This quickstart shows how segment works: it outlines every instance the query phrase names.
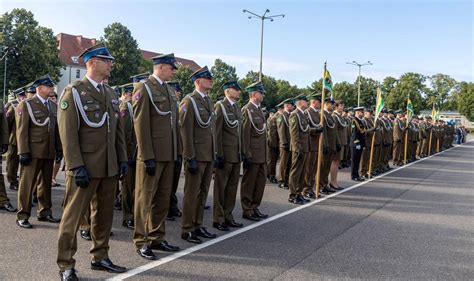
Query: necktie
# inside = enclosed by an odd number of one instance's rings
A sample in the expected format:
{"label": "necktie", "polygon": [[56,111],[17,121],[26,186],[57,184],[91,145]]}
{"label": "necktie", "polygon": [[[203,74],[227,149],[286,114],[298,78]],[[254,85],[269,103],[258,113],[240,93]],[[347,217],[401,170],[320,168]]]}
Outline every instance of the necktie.
{"label": "necktie", "polygon": [[97,88],[100,93],[104,92],[102,91],[103,87],[102,84],[98,84],[97,87]]}

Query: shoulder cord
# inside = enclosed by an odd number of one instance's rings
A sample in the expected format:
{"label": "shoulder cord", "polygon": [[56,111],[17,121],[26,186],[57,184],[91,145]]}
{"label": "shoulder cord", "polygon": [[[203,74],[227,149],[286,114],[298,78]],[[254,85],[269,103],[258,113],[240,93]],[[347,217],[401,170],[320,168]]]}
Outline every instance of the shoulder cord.
{"label": "shoulder cord", "polygon": [[355,124],[360,132],[363,133],[365,133],[365,129],[360,128],[359,122],[357,120],[353,119],[352,122],[355,123]]}
{"label": "shoulder cord", "polygon": [[331,127],[329,124],[327,120],[329,118],[324,117],[324,120],[328,128],[332,128],[331,129],[335,127],[336,123],[334,123]]}
{"label": "shoulder cord", "polygon": [[284,113],[281,114],[282,116],[286,126],[289,127],[289,124],[287,119],[286,118]]}
{"label": "shoulder cord", "polygon": [[[102,117],[101,121],[97,122],[97,123],[90,121],[85,112],[78,92],[76,88],[72,87],[72,93],[74,102],[77,110],[77,114],[79,115],[79,113],[86,124],[90,127],[94,128],[98,128],[102,127],[105,123],[106,120],[107,122],[108,131],[110,131],[109,115],[108,112],[105,112]],[[80,127],[80,120],[78,117],[78,130]]]}
{"label": "shoulder cord", "polygon": [[[160,110],[156,105],[153,100],[151,90],[147,84],[146,85],[145,81],[140,82],[143,83],[147,91],[151,103],[155,109],[158,115],[163,116],[170,115],[170,126],[173,127],[173,117],[172,112],[171,110],[166,112]],[[170,107],[171,109],[171,105],[170,103]]]}
{"label": "shoulder cord", "polygon": [[301,123],[301,119],[298,113],[296,113],[297,119],[298,117],[299,126],[302,132],[304,132],[304,133],[308,131],[310,126],[308,123],[306,126],[306,128],[303,128]]}
{"label": "shoulder cord", "polygon": [[265,133],[266,131],[266,124],[264,121],[262,128],[263,129],[258,129],[255,124],[253,120],[253,118],[249,109],[247,107],[247,113],[249,117],[249,119],[251,123],[251,124],[257,133],[258,134],[260,135]]}
{"label": "shoulder cord", "polygon": [[388,120],[381,118],[383,119],[381,119],[386,130],[390,130],[392,129],[391,122]]}
{"label": "shoulder cord", "polygon": [[[28,112],[30,117],[31,122],[37,126],[44,126],[49,125],[49,124],[50,118],[49,116],[45,119],[43,123],[41,123],[37,122],[35,117],[34,116],[31,106],[27,100],[25,103],[27,107]],[[51,126],[48,126],[48,132],[50,128],[50,127]]]}
{"label": "shoulder cord", "polygon": [[[310,122],[313,127],[320,128],[321,126],[320,124],[316,124],[312,118],[310,113],[308,112],[307,111],[308,118]],[[320,112],[312,107],[310,107],[315,113],[319,114]]]}
{"label": "shoulder cord", "polygon": [[127,102],[127,106],[129,113],[129,114],[131,117],[133,121],[134,115],[132,106],[130,102]]}
{"label": "shoulder cord", "polygon": [[345,121],[345,119],[343,124],[338,114],[336,112],[333,116],[333,117],[336,116],[336,118],[339,124],[343,127],[347,127],[348,123],[347,125],[347,121]]}
{"label": "shoulder cord", "polygon": [[212,118],[212,114],[210,115],[208,120],[205,122],[202,120],[196,103],[194,99],[191,95],[187,95],[193,105],[194,110],[195,114],[195,118],[198,124],[201,128],[208,128],[211,124]]}
{"label": "shoulder cord", "polygon": [[224,105],[222,101],[218,101],[217,104],[219,104],[221,108],[226,125],[230,128],[235,128],[239,126],[239,121],[238,119],[233,121],[231,121],[227,115],[227,113]]}

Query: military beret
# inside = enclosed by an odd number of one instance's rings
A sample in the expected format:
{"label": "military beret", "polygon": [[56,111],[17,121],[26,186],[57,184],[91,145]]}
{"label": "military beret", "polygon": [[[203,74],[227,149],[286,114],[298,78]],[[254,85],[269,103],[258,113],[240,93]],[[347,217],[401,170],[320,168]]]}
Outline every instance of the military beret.
{"label": "military beret", "polygon": [[204,66],[193,73],[190,77],[191,80],[194,81],[195,81],[200,78],[211,79],[213,79],[212,75],[207,66]]}
{"label": "military beret", "polygon": [[13,94],[16,96],[22,96],[26,94],[26,93],[23,87],[22,87],[20,88],[19,88],[13,91]]}
{"label": "military beret", "polygon": [[183,91],[178,81],[170,81],[166,83],[175,89],[175,91],[182,92],[183,92]]}
{"label": "military beret", "polygon": [[84,62],[86,62],[90,59],[94,57],[96,57],[109,60],[114,60],[114,58],[110,53],[108,49],[104,43],[100,43],[96,45],[88,48],[83,51],[79,56],[79,57],[83,59]]}
{"label": "military beret", "polygon": [[47,74],[48,75],[44,75],[36,79],[33,83],[33,84],[35,88],[39,86],[44,85],[48,87],[54,87],[54,83],[49,75]]}
{"label": "military beret", "polygon": [[256,81],[258,82],[253,83],[248,86],[247,85],[246,91],[250,93],[255,92],[259,92],[264,94],[266,93],[264,89],[263,84],[261,81]]}
{"label": "military beret", "polygon": [[131,76],[132,82],[139,82],[143,80],[148,78],[150,75],[150,73],[148,72],[144,73],[143,73]]}
{"label": "military beret", "polygon": [[352,107],[345,108],[345,111],[348,112],[353,112],[353,110],[354,112],[353,107]]}
{"label": "military beret", "polygon": [[326,98],[325,98],[324,102],[326,103],[330,103],[334,104],[335,102],[333,98],[332,97],[328,97]]}
{"label": "military beret", "polygon": [[133,85],[133,83],[129,83],[122,85],[117,88],[119,88],[121,93],[130,92],[132,92],[134,88]]}
{"label": "military beret", "polygon": [[153,61],[153,62],[155,65],[160,64],[166,64],[170,65],[175,69],[177,69],[176,58],[175,58],[173,53],[169,54],[164,54],[156,56],[151,58]]}
{"label": "military beret", "polygon": [[270,108],[269,113],[276,113],[276,110],[275,109],[271,109]]}
{"label": "military beret", "polygon": [[241,91],[242,89],[238,82],[239,81],[233,80],[227,82],[222,86],[223,90],[230,88],[231,88]]}
{"label": "military beret", "polygon": [[353,108],[354,112],[360,111],[364,111],[366,109],[364,107],[360,106],[358,107]]}
{"label": "military beret", "polygon": [[26,94],[27,93],[35,93],[36,91],[36,85],[35,87],[34,82],[32,82],[28,83],[28,84],[24,86]]}

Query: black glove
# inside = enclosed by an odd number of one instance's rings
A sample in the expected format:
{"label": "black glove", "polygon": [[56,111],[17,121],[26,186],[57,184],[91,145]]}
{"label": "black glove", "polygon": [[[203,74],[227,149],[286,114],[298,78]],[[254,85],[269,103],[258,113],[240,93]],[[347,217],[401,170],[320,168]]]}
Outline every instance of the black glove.
{"label": "black glove", "polygon": [[246,169],[250,168],[252,163],[252,158],[249,157],[245,157],[243,160],[243,168]]}
{"label": "black glove", "polygon": [[8,150],[8,144],[2,144],[1,150],[1,154],[5,154]]}
{"label": "black glove", "polygon": [[224,157],[222,156],[217,156],[216,161],[216,168],[220,169],[224,168]]}
{"label": "black glove", "polygon": [[329,154],[329,147],[325,145],[324,147],[323,145],[323,154],[325,155]]}
{"label": "black glove", "polygon": [[177,159],[174,164],[175,170],[177,169],[181,169],[182,163],[182,155],[177,155]]}
{"label": "black glove", "polygon": [[19,161],[22,166],[28,166],[31,162],[32,161],[31,154],[29,153],[24,153],[19,155]]}
{"label": "black glove", "polygon": [[155,175],[156,171],[156,164],[154,160],[155,159],[148,159],[150,160],[145,160],[144,163],[145,167],[145,171],[148,175],[153,176]]}
{"label": "black glove", "polygon": [[303,158],[303,153],[299,152],[295,152],[297,153],[297,158],[298,160],[302,160]]}
{"label": "black glove", "polygon": [[317,133],[320,133],[324,131],[324,127],[320,126],[322,127],[317,127],[316,130]]}
{"label": "black glove", "polygon": [[198,172],[197,162],[193,157],[192,159],[188,159],[188,164],[187,168],[191,175],[196,175]]}
{"label": "black glove", "polygon": [[131,159],[129,160],[128,161],[128,166],[133,167],[131,168],[136,168],[136,160]]}
{"label": "black glove", "polygon": [[128,172],[128,161],[124,161],[120,162],[119,179],[119,180],[123,180],[126,176]]}
{"label": "black glove", "polygon": [[60,163],[63,158],[63,152],[61,150],[57,150],[55,154],[55,161],[58,165]]}
{"label": "black glove", "polygon": [[87,188],[90,182],[90,178],[86,169],[84,166],[81,166],[74,169],[73,168],[74,178],[75,184],[81,188]]}
{"label": "black glove", "polygon": [[284,144],[284,149],[285,151],[289,151],[290,149],[289,144]]}
{"label": "black glove", "polygon": [[336,144],[336,151],[339,152],[341,151],[341,145],[340,144]]}

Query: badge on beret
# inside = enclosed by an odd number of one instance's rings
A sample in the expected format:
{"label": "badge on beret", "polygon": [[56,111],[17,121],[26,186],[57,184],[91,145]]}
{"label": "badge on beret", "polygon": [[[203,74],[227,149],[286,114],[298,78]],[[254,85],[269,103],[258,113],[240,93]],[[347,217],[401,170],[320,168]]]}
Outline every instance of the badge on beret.
{"label": "badge on beret", "polygon": [[67,101],[62,101],[60,105],[60,108],[63,110],[67,109],[68,107],[69,106]]}
{"label": "badge on beret", "polygon": [[139,100],[141,98],[141,94],[138,90],[133,96],[133,100]]}

